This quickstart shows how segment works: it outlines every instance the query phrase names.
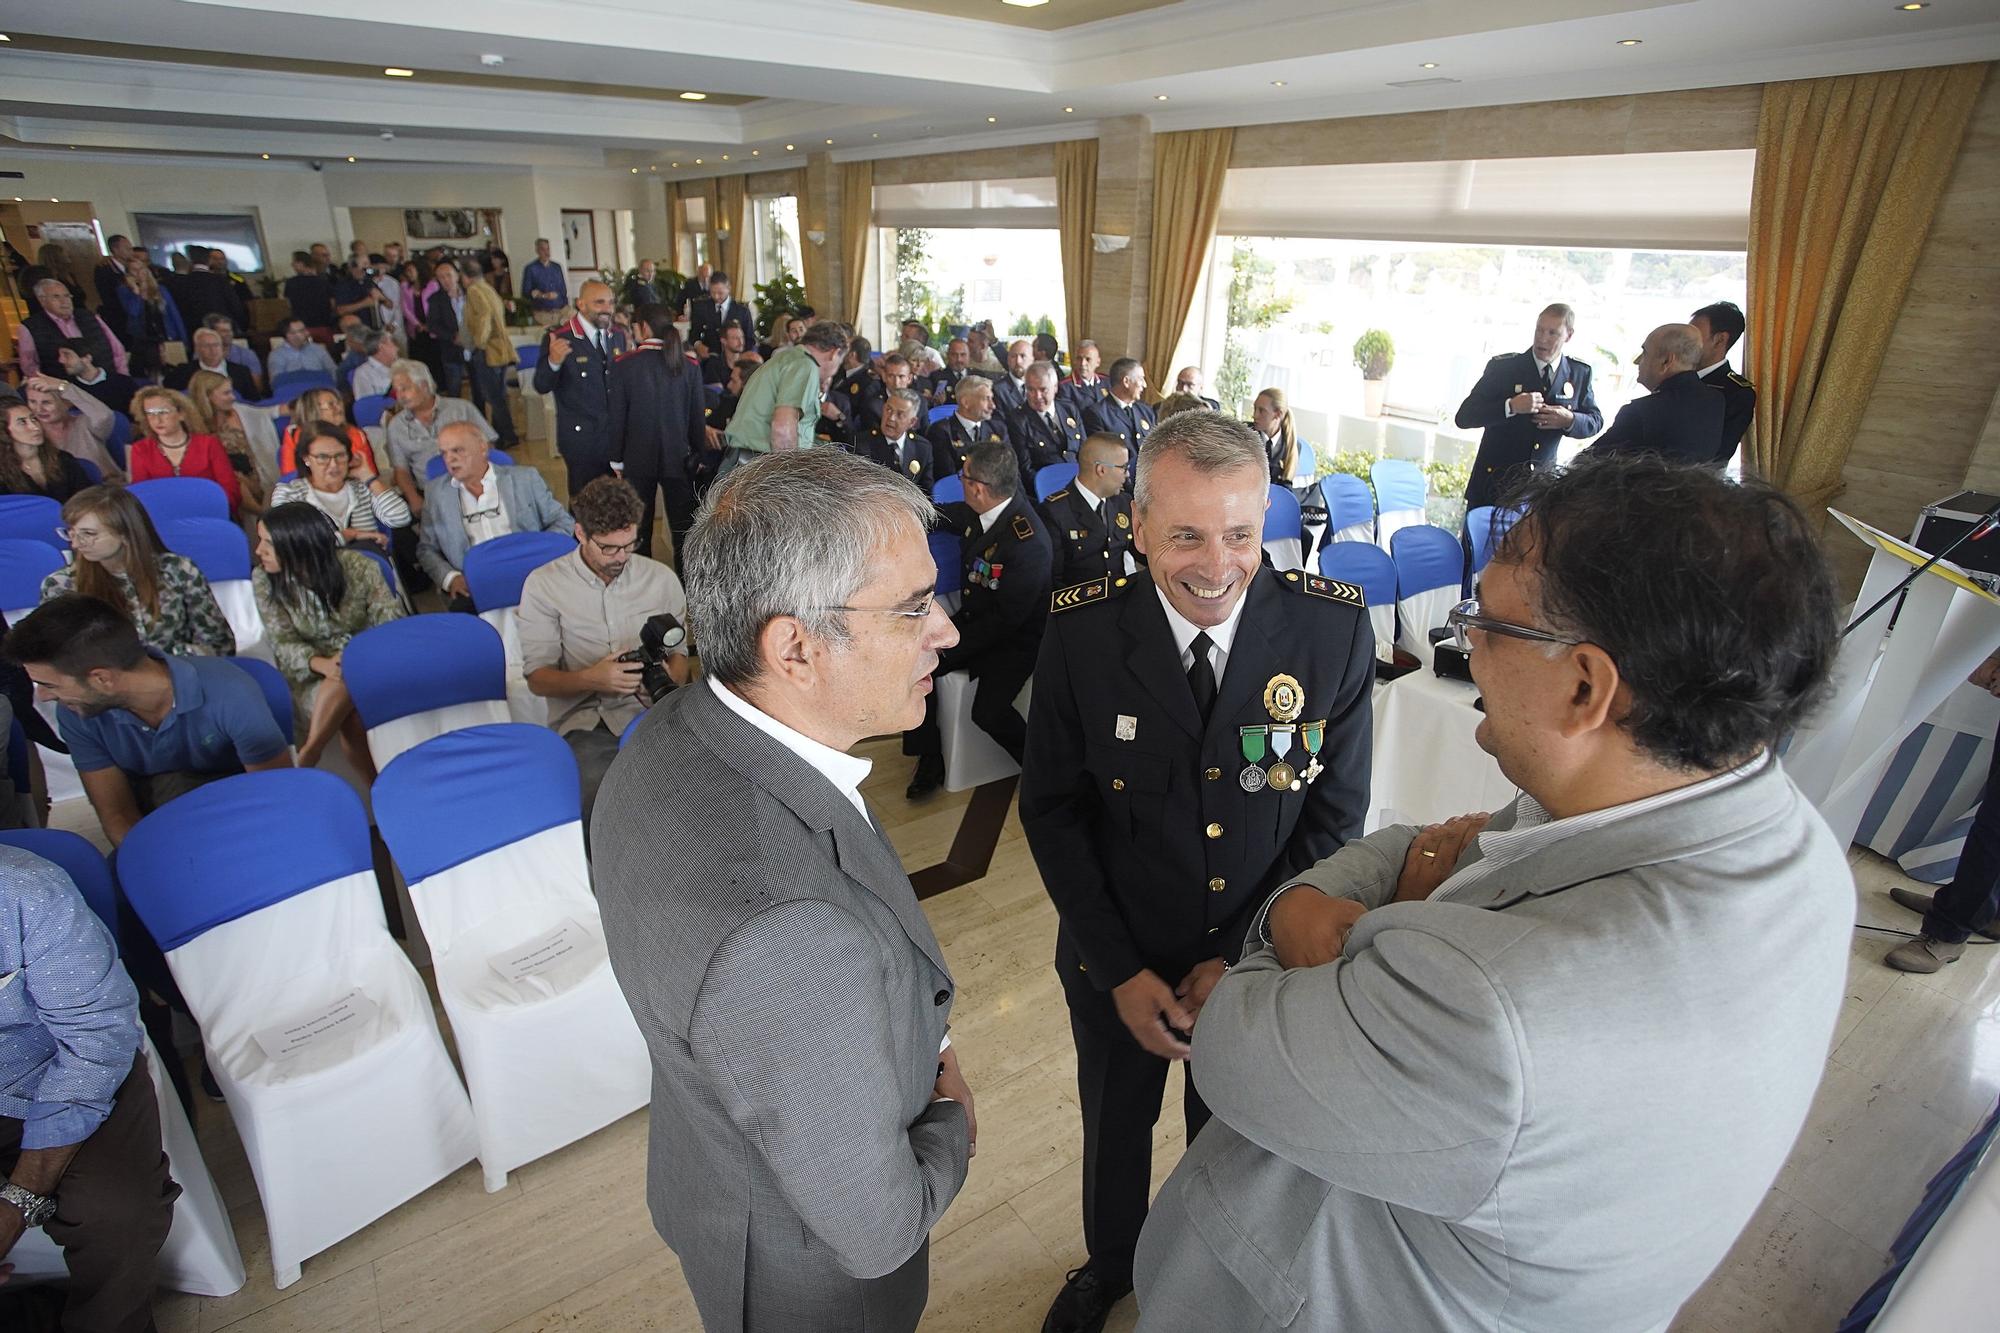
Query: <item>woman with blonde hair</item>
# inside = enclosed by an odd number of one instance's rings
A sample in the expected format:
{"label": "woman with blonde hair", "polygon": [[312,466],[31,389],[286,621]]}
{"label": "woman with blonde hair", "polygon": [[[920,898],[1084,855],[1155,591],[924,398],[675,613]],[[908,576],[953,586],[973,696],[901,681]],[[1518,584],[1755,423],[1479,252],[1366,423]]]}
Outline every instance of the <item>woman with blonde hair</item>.
{"label": "woman with blonde hair", "polygon": [[172,295],[160,288],[150,264],[136,255],[125,264],[125,279],[117,293],[124,312],[130,372],[135,378],[151,378],[161,371],[165,359],[163,349],[170,342],[177,347],[176,364],[185,363],[189,333]]}
{"label": "woman with blonde hair", "polygon": [[227,376],[200,369],[190,379],[187,392],[196,417],[195,428],[218,439],[237,477],[243,513],[255,516],[267,507],[270,486],[276,481],[276,433],[274,423],[258,409],[238,404],[234,386]]}
{"label": "woman with blonde hair", "polygon": [[121,486],[99,485],[77,492],[62,507],[63,530],[75,557],[70,565],[49,575],[39,589],[42,601],[72,592],[96,598],[127,614],[148,646],[163,654],[227,656],[235,653],[235,637],[206,579],[191,560],[166,550],[145,508]]}
{"label": "woman with blonde hair", "polygon": [[1270,387],[1260,391],[1254,401],[1251,425],[1264,440],[1272,483],[1294,489],[1309,485],[1314,478],[1299,475],[1299,444],[1287,397],[1282,389]]}
{"label": "woman with blonde hair", "polygon": [[214,435],[198,430],[203,419],[186,394],[156,386],[142,389],[134,396],[131,414],[136,434],[128,452],[128,466],[132,482],[179,476],[201,477],[215,482],[225,493],[230,518],[236,518],[241,498],[236,473],[222,444]]}

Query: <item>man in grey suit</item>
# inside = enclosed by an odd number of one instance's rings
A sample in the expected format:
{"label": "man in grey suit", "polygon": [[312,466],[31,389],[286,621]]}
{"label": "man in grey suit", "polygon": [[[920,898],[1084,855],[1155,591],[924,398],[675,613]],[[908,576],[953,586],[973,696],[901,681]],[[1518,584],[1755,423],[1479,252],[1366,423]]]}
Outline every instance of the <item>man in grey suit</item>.
{"label": "man in grey suit", "polygon": [[1482,814],[1426,829],[1388,828],[1348,845],[1276,892],[1251,928],[1251,949],[1212,992],[1193,1034],[1192,1071],[1215,1116],[1162,1190],[1141,1237],[1136,1268],[1141,1330],[1533,1330],[1538,1333],[1662,1330],[1726,1252],[1775,1179],[1809,1110],[1842,999],[1856,895],[1841,847],[1774,758],[1776,744],[1819,699],[1836,642],[1835,587],[1800,511],[1777,492],[1647,457],[1609,457],[1534,476],[1521,522],[1483,574],[1479,597],[1451,613],[1486,704],[1477,737],[1523,794],[1489,823]]}
{"label": "man in grey suit", "polygon": [[707,677],[654,706],[606,777],[593,818],[594,875],[612,965],[652,1053],[654,1069],[648,1197],[656,1228],[676,1253],[708,1331],[879,1333],[916,1328],[928,1295],[928,1233],[962,1186],[976,1133],[971,1100],[945,1033],[956,986],[899,860],[858,792],[871,764],[845,752],[864,737],[903,731],[920,721],[938,654],[958,637],[934,599],[935,569],[925,541],[933,507],[899,474],[839,450],[771,454],[734,470],[713,488],[690,535],[684,564],[690,621]]}
{"label": "man in grey suit", "polygon": [[462,571],[467,551],[481,542],[513,533],[539,531],[570,533],[575,520],[555,499],[537,470],[531,467],[497,466],[491,462],[491,446],[478,426],[468,421],[456,421],[441,429],[437,438],[446,473],[426,482],[418,554],[419,563],[456,611],[473,609]]}

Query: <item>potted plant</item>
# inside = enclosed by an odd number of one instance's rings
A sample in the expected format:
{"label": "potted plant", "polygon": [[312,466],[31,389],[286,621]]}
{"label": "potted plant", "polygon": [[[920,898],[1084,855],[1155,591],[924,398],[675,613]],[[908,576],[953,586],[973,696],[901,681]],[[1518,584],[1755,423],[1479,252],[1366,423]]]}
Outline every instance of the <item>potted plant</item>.
{"label": "potted plant", "polygon": [[1354,365],[1362,372],[1364,395],[1364,409],[1370,418],[1382,416],[1386,392],[1386,382],[1394,361],[1394,345],[1390,335],[1385,330],[1369,329],[1358,338],[1353,348]]}

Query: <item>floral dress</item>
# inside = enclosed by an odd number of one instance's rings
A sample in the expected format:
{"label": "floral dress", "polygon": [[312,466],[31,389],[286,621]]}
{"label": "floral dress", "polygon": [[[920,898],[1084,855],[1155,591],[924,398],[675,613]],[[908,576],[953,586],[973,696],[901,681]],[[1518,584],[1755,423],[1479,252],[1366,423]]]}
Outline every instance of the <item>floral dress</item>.
{"label": "floral dress", "polygon": [[331,609],[314,597],[298,608],[277,598],[270,576],[260,567],[252,571],[253,590],[273,654],[293,693],[296,735],[305,736],[321,677],[312,670],[311,658],[337,656],[356,633],[401,617],[403,610],[372,557],[344,549],[337,553],[347,586],[339,606]]}
{"label": "floral dress", "polygon": [[[114,576],[124,596],[124,609],[147,645],[168,656],[230,656],[236,652],[236,640],[208,582],[193,561],[169,551],[160,555],[157,577],[159,610],[153,612],[141,605],[130,577],[123,574]],[[43,601],[75,591],[73,565],[51,573],[42,583],[40,593]]]}

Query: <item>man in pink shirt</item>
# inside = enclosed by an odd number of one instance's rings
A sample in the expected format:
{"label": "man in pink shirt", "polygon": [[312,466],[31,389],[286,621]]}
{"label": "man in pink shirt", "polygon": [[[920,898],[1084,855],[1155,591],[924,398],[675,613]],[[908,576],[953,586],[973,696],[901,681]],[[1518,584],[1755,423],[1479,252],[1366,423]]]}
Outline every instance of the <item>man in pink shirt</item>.
{"label": "man in pink shirt", "polygon": [[39,374],[56,374],[60,372],[59,352],[65,339],[79,339],[90,345],[92,358],[98,366],[112,366],[119,375],[129,374],[127,351],[103,319],[88,311],[77,312],[71,292],[58,280],[45,279],[35,285],[34,294],[42,309],[21,323],[17,331],[17,359],[24,381]]}

